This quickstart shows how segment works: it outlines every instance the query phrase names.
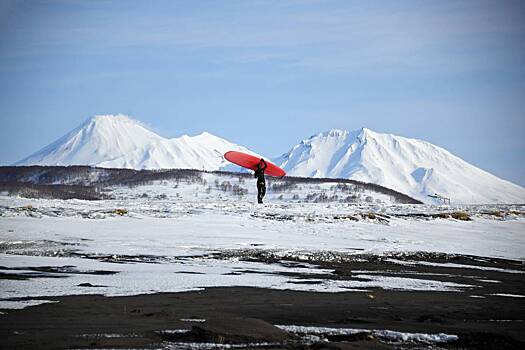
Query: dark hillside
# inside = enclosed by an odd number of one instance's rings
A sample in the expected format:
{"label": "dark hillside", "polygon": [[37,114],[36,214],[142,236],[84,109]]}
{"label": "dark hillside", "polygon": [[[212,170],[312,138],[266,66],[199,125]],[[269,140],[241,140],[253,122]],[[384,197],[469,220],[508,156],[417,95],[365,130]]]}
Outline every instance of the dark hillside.
{"label": "dark hillside", "polygon": [[[17,193],[29,192],[41,191],[48,194],[54,189],[61,193],[56,198],[64,198],[70,195],[74,198],[89,199],[82,193],[93,193],[94,199],[102,199],[104,195],[100,195],[100,189],[112,186],[136,186],[148,184],[154,181],[165,180],[182,180],[190,182],[202,182],[202,173],[210,173],[227,176],[234,176],[248,179],[253,176],[249,173],[240,173],[220,171],[207,172],[191,169],[134,170],[130,169],[98,168],[86,166],[9,166],[0,168],[0,180],[1,190]],[[290,177],[279,179],[268,177],[268,186],[275,190],[290,187],[301,184],[311,184],[332,183],[344,190],[346,185],[350,185],[359,190],[368,190],[390,196],[398,203],[407,204],[422,204],[422,202],[397,191],[375,184],[368,183],[347,179]],[[77,192],[79,197],[74,197]]]}

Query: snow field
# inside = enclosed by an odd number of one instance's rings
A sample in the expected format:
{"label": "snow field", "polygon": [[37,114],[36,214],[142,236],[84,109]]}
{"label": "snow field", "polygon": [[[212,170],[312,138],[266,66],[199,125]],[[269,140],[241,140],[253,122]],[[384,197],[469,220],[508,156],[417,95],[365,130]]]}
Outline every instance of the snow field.
{"label": "snow field", "polygon": [[[251,250],[271,251],[275,256],[310,258],[324,252],[347,254],[385,254],[393,252],[439,252],[525,260],[523,253],[525,249],[525,221],[520,217],[505,220],[475,216],[468,222],[450,219],[423,220],[391,217],[387,223],[366,219],[358,221],[334,219],[337,215],[374,210],[388,213],[438,210],[434,207],[369,204],[352,206],[344,203],[273,203],[261,206],[243,200],[232,200],[232,195],[219,199],[174,201],[169,193],[162,201],[151,197],[162,187],[149,186],[130,189],[118,189],[120,199],[103,201],[25,199],[12,197],[0,197],[0,264],[2,274],[25,274],[29,279],[2,279],[0,287],[1,295],[0,308],[22,307],[47,300],[24,300],[19,302],[12,298],[102,293],[106,295],[120,295],[193,290],[216,286],[249,286],[269,288],[328,292],[365,291],[369,288],[432,291],[463,291],[475,288],[475,281],[471,284],[438,281],[421,277],[383,276],[365,271],[355,271],[355,280],[330,279],[331,271],[307,264],[296,266],[241,261],[235,258],[217,260],[209,255],[218,252]],[[148,198],[136,199],[143,190],[150,194]],[[116,214],[115,208],[126,208],[124,216]],[[96,271],[111,271],[115,274],[101,274]]]}

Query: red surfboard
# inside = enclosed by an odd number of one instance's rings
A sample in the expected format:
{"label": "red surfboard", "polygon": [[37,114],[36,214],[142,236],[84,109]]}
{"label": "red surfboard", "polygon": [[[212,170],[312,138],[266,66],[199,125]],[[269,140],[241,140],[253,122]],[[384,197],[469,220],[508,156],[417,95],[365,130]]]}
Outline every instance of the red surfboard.
{"label": "red surfboard", "polygon": [[[224,154],[225,159],[235,164],[252,170],[256,170],[261,158],[248,154],[242,152],[234,151],[229,151]],[[265,174],[276,177],[282,177],[286,175],[286,172],[282,169],[269,161],[265,159],[267,166],[265,170]]]}

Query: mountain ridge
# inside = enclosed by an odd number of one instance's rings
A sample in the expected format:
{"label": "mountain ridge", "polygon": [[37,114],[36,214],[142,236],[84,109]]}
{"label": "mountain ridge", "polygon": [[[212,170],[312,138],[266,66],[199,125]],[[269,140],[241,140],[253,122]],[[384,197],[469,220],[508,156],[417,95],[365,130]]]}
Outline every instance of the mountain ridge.
{"label": "mountain ridge", "polygon": [[235,150],[257,155],[248,149],[206,132],[193,136],[183,135],[176,138],[165,138],[151,131],[142,123],[124,115],[98,115],[88,119],[78,127],[47,146],[13,165],[86,165],[109,168],[151,169],[166,168],[174,168],[217,169],[228,165],[227,161],[222,158],[222,154],[229,150]]}
{"label": "mountain ridge", "polygon": [[[387,187],[427,202],[433,201],[427,196],[436,194],[451,198],[456,203],[525,203],[525,189],[508,181],[499,178],[466,162],[445,149],[422,140],[383,133],[378,133],[365,127],[352,131],[333,129],[313,135],[301,141],[290,150],[271,160],[287,171],[288,175],[319,178],[343,178],[372,183]],[[144,124],[124,115],[98,115],[89,119],[62,137],[13,165],[86,165],[107,168],[150,169],[167,169],[174,168],[237,171],[241,169],[229,163],[222,156],[227,151],[234,150],[261,156],[244,147],[233,143],[205,131],[195,136],[184,135],[176,138],[165,138],[148,129]]]}
{"label": "mountain ridge", "polygon": [[373,183],[392,188],[421,200],[429,201],[428,195],[438,194],[452,199],[457,203],[479,203],[506,202],[521,203],[525,202],[525,189],[508,181],[499,178],[470,164],[443,148],[422,140],[375,132],[367,128],[362,128],[354,131],[335,129],[313,135],[295,145],[287,152],[272,160],[278,165],[284,168],[288,174],[297,176],[346,178]]}

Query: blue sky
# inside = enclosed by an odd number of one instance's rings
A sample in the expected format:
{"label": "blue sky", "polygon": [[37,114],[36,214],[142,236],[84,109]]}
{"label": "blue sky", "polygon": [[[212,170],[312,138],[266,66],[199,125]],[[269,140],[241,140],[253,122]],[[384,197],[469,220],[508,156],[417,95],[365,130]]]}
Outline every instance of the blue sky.
{"label": "blue sky", "polygon": [[525,186],[525,3],[521,1],[114,1],[4,1],[0,5],[0,165],[13,163],[60,137],[92,115],[124,113],[144,122],[161,135],[171,137],[207,131],[271,157],[286,151],[294,144],[313,134],[334,128],[353,130],[365,126],[374,130],[427,140],[500,177]]}

